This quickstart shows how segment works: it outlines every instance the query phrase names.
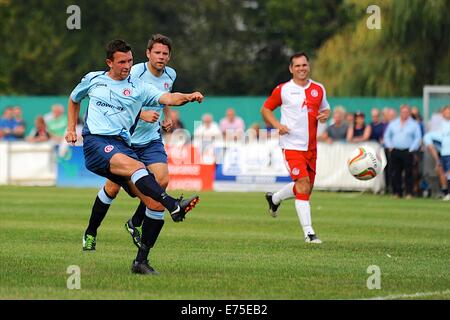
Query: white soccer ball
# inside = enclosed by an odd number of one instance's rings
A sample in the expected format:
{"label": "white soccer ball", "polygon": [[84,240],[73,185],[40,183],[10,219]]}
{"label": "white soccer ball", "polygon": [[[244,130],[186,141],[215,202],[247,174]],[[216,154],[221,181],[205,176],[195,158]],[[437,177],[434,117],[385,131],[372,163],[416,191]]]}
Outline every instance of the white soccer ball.
{"label": "white soccer ball", "polygon": [[368,180],[372,179],[378,175],[382,170],[382,161],[380,156],[375,150],[370,147],[363,146],[357,148],[353,150],[348,158],[347,163],[349,171],[356,179],[361,180]]}

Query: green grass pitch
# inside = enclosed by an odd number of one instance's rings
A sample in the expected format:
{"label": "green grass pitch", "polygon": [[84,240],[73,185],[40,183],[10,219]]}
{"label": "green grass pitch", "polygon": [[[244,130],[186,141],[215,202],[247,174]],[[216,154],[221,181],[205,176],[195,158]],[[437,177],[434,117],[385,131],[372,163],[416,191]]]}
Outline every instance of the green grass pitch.
{"label": "green grass pitch", "polygon": [[[281,204],[279,218],[268,216],[264,193],[232,193],[200,192],[201,201],[183,223],[174,223],[166,213],[166,222],[158,241],[150,256],[151,264],[161,275],[153,277],[132,274],[129,269],[137,251],[123,225],[137,205],[137,200],[129,198],[123,191],[113,204],[98,233],[96,252],[82,252],[81,247],[82,235],[87,225],[92,202],[97,193],[97,189],[83,189],[36,187],[0,187],[0,299],[214,299],[269,299],[282,300],[321,299],[361,299],[379,297],[426,299],[450,299],[450,203],[432,199],[399,200],[384,196],[356,193],[314,192],[311,201],[313,225],[324,244],[317,245],[305,244],[292,199]],[[80,266],[81,289],[67,289],[67,268],[71,265]],[[367,289],[367,281],[374,273],[368,273],[368,267],[374,265],[380,268],[380,289]]]}

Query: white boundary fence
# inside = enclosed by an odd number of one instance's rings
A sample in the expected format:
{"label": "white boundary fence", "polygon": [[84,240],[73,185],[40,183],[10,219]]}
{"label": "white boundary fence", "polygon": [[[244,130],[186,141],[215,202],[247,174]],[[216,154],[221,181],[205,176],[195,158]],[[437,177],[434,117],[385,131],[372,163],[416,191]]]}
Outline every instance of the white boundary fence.
{"label": "white boundary fence", "polygon": [[[221,191],[268,191],[275,190],[290,181],[288,172],[284,164],[281,150],[277,142],[269,140],[263,143],[257,143],[228,146],[224,153],[221,165],[217,167],[214,185],[214,190]],[[50,143],[0,142],[0,185],[30,185],[53,186],[57,184],[57,155],[55,145]],[[379,144],[372,142],[358,144],[336,143],[331,144],[319,143],[318,148],[317,174],[314,189],[319,190],[370,191],[377,193],[384,191],[385,183],[382,174],[369,181],[360,181],[351,176],[347,168],[347,159],[349,155],[357,146],[366,145],[380,151],[383,161],[383,167],[386,163],[384,152]],[[84,163],[81,158],[74,166],[84,168]]]}
{"label": "white boundary fence", "polygon": [[55,148],[53,143],[38,143],[16,142],[0,142],[0,185],[32,185],[51,186],[56,185],[57,170],[56,169],[56,157]]}

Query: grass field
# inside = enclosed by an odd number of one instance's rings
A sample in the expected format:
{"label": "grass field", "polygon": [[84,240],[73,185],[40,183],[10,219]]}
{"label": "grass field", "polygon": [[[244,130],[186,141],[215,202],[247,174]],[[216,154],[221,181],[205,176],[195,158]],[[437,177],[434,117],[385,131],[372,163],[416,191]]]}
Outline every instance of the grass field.
{"label": "grass field", "polygon": [[[312,199],[312,214],[314,227],[324,243],[320,245],[304,244],[293,200],[285,201],[280,208],[280,216],[275,219],[268,215],[263,193],[226,193],[202,192],[199,206],[190,213],[184,222],[175,224],[166,213],[166,222],[156,246],[151,253],[151,265],[162,274],[156,278],[131,274],[130,267],[136,253],[130,237],[123,228],[123,224],[134,211],[137,201],[121,193],[113,204],[98,233],[96,252],[82,252],[81,240],[88,221],[91,205],[97,190],[87,189],[16,187],[0,187],[0,299],[237,299],[355,299],[379,297],[407,299],[450,299],[450,203],[431,199],[396,200],[386,196],[352,193],[315,192]],[[81,290],[68,290],[66,283],[69,276],[66,271],[71,264],[81,268]],[[366,283],[371,274],[366,271],[373,264],[381,269],[381,289],[368,290]]]}

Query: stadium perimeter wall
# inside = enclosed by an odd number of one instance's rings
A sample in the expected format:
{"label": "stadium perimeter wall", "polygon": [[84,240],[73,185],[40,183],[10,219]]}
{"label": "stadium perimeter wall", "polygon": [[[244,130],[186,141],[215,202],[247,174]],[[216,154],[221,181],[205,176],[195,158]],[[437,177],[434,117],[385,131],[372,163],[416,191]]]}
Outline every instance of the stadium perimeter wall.
{"label": "stadium perimeter wall", "polygon": [[[269,139],[264,141],[248,143],[235,143],[219,148],[218,152],[222,152],[222,156],[216,158],[215,162],[205,161],[196,147],[190,144],[166,147],[169,158],[170,181],[168,189],[188,190],[243,191],[274,191],[291,181],[289,174],[285,166],[277,139]],[[104,183],[105,179],[90,172],[85,167],[82,146],[71,146],[64,144],[57,146],[50,143],[0,142],[0,185],[37,185],[71,187],[91,187],[100,188]],[[331,145],[324,143],[318,143],[318,153],[317,172],[315,188],[322,190],[371,191],[377,193],[384,191],[384,179],[382,174],[369,181],[359,181],[351,176],[347,168],[347,159],[350,153],[359,145],[368,145],[379,151],[385,165],[384,150],[376,142],[367,142],[362,144],[335,143]]]}
{"label": "stadium perimeter wall", "polygon": [[[212,114],[215,121],[219,122],[224,116],[226,109],[230,108],[234,108],[238,116],[242,117],[245,122],[247,128],[256,122],[260,123],[264,128],[264,125],[259,111],[266,97],[258,96],[220,97],[208,97],[207,92],[203,103],[174,108],[180,112],[180,116],[187,130],[192,134],[194,129],[194,121],[200,121],[203,114],[207,112]],[[20,105],[23,109],[23,113],[26,124],[27,134],[33,128],[35,116],[50,112],[52,104],[61,104],[67,109],[68,96],[0,96],[0,113],[6,106],[13,105]],[[349,111],[353,112],[359,110],[364,112],[369,116],[370,110],[375,107],[381,109],[385,107],[390,107],[398,109],[401,104],[405,103],[422,108],[422,97],[399,97],[387,98],[365,97],[329,97],[328,99],[332,107],[339,105],[343,106]],[[84,115],[87,107],[87,99],[82,101],[81,110],[81,115]],[[366,117],[368,122],[370,117]]]}

